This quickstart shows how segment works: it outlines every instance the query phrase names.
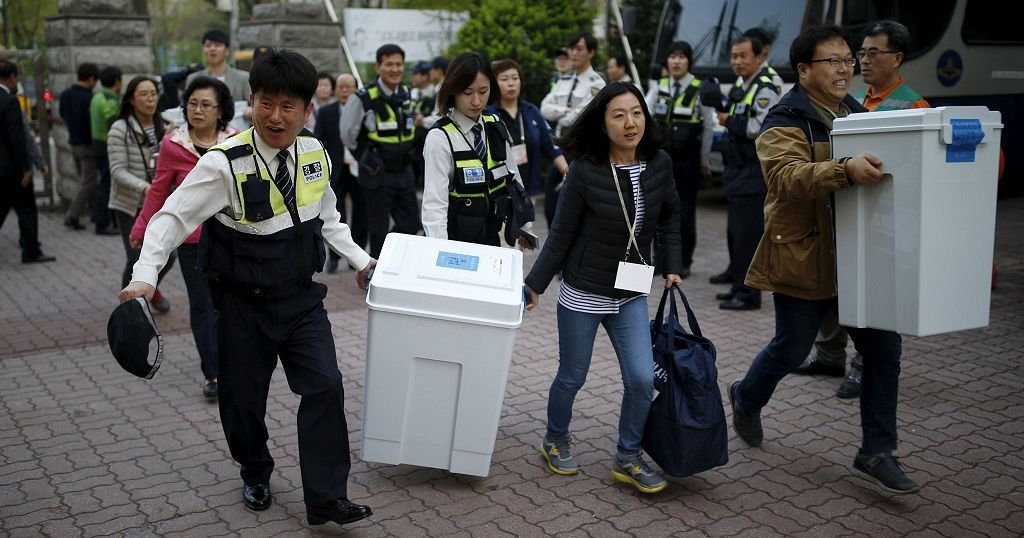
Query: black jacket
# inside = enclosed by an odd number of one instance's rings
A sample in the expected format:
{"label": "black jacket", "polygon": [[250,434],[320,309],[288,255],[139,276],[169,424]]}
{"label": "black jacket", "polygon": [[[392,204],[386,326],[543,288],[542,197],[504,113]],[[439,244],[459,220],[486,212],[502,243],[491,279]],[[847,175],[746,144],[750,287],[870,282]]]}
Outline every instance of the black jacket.
{"label": "black jacket", "polygon": [[336,101],[320,108],[314,130],[315,136],[322,142],[331,161],[331,178],[332,185],[341,173],[342,169],[346,167],[344,163],[344,146],[341,140],[339,124],[341,105]]}
{"label": "black jacket", "polygon": [[[629,237],[629,233],[608,163],[596,164],[581,158],[572,163],[561,191],[554,220],[541,253],[525,281],[536,293],[543,293],[556,273],[561,270],[565,282],[578,290],[614,298],[624,298],[640,295],[636,292],[614,289],[618,263],[623,260]],[[652,263],[650,249],[652,238],[657,240],[657,270],[664,275],[681,272],[680,206],[673,176],[671,159],[664,151],[660,151],[648,163],[640,178],[646,207],[643,227],[637,231],[636,247],[631,250],[627,261],[641,264],[638,248],[647,262]],[[618,170],[618,179],[631,220],[636,215],[629,174]]]}
{"label": "black jacket", "polygon": [[31,170],[31,165],[29,161],[25,131],[21,111],[16,97],[3,89],[0,89],[0,177],[17,180],[19,185],[24,171]]}

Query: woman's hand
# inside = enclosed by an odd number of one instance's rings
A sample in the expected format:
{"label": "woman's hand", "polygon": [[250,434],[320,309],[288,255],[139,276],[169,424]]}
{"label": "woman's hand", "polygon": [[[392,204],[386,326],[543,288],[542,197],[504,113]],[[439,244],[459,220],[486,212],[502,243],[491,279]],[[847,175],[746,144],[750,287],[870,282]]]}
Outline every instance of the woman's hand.
{"label": "woman's hand", "polygon": [[679,274],[669,274],[665,276],[665,287],[666,289],[670,288],[674,285],[682,285],[683,280]]}
{"label": "woman's hand", "polygon": [[141,248],[142,244],[142,240],[133,238],[129,238],[129,243],[132,249],[136,249],[137,250]]}
{"label": "woman's hand", "polygon": [[527,285],[524,285],[524,289],[526,294],[526,310],[529,311],[536,307],[539,302],[539,295]]}

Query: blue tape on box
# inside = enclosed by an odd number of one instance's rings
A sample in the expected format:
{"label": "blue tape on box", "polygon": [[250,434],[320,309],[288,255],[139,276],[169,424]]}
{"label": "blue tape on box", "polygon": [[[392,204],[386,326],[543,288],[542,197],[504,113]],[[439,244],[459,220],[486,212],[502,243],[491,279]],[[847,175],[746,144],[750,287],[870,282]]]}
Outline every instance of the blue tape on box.
{"label": "blue tape on box", "polygon": [[952,142],[946,147],[946,162],[975,162],[975,147],[981,142],[984,136],[980,121],[976,119],[951,119],[952,133]]}

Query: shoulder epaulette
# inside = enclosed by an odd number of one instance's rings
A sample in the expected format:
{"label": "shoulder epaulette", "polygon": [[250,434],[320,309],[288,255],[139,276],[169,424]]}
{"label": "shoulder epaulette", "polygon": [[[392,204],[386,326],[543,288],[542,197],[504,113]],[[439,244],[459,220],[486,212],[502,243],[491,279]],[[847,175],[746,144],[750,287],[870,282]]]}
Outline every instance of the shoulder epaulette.
{"label": "shoulder epaulette", "polygon": [[244,157],[251,156],[254,151],[252,145],[246,144],[242,144],[222,150],[229,161]]}

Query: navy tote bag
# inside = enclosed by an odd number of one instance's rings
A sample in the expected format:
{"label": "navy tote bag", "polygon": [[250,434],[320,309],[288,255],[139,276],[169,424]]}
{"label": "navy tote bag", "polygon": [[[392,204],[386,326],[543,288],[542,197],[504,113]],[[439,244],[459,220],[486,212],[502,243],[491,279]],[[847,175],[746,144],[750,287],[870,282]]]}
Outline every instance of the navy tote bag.
{"label": "navy tote bag", "polygon": [[[713,342],[703,337],[695,316],[682,290],[675,286],[664,291],[656,318],[651,322],[652,340],[655,364],[655,388],[660,392],[653,402],[645,427],[643,442],[645,451],[669,475],[680,477],[688,476],[727,463],[727,430],[721,394],[717,381],[716,352]],[[690,333],[680,324],[675,298],[677,292],[685,308]],[[669,313],[665,318],[666,302],[670,296]]]}

